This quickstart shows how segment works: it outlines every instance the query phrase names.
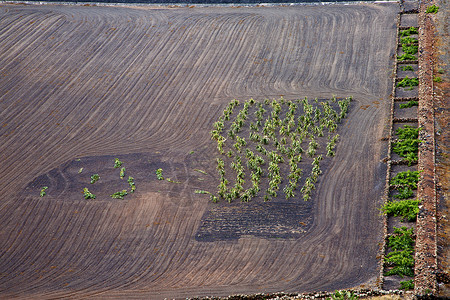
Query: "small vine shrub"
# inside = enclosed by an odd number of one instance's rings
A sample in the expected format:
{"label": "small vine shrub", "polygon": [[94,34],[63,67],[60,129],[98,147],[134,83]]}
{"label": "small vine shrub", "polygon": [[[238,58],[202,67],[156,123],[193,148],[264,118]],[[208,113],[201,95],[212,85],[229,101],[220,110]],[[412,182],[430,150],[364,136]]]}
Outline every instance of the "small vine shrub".
{"label": "small vine shrub", "polygon": [[91,179],[90,183],[93,184],[99,180],[100,178],[99,174],[94,174],[90,177]]}
{"label": "small vine shrub", "polygon": [[46,196],[46,191],[48,188],[49,187],[45,186],[41,188],[40,193],[40,197],[42,197]]}
{"label": "small vine shrub", "polygon": [[398,83],[397,82],[397,87],[401,87],[405,88],[408,87],[408,90],[412,90],[415,86],[418,86],[419,82],[418,78],[410,78],[407,76],[403,79]]}
{"label": "small vine shrub", "polygon": [[410,199],[405,200],[397,201],[389,201],[382,207],[382,211],[384,214],[391,215],[395,217],[400,216],[403,221],[415,221],[420,208],[418,206],[421,200]]}
{"label": "small vine shrub", "polygon": [[89,191],[88,188],[84,188],[83,190],[83,194],[85,199],[94,199],[97,197]]}
{"label": "small vine shrub", "polygon": [[430,13],[435,14],[439,11],[439,7],[433,4],[434,5],[429,6],[426,10],[426,13]]}

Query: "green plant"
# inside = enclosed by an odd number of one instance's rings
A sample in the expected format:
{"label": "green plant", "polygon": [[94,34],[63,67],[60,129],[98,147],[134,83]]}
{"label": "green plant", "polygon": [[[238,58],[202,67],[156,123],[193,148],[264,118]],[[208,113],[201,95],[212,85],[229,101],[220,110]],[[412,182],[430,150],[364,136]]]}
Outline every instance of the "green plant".
{"label": "green plant", "polygon": [[417,184],[419,179],[420,171],[416,171],[406,170],[408,171],[400,172],[390,180],[390,184],[395,186],[404,187],[409,187],[412,189],[417,189]]}
{"label": "green plant", "polygon": [[437,69],[437,72],[440,74],[444,74],[445,72],[445,70],[444,69],[440,67],[440,68]]}
{"label": "green plant", "polygon": [[136,189],[135,182],[134,183],[134,178],[130,176],[129,176],[127,181],[131,188],[131,191],[129,192],[133,193]]}
{"label": "green plant", "polygon": [[125,175],[125,171],[126,171],[125,167],[122,167],[120,170],[120,174],[119,174],[121,179],[123,179]]}
{"label": "green plant", "polygon": [[394,194],[394,198],[401,199],[406,199],[411,198],[414,194],[412,189],[408,187],[404,187],[406,188],[398,188],[399,193],[395,195]]}
{"label": "green plant", "polygon": [[120,168],[122,165],[124,163],[117,158],[115,158],[114,164],[114,168]]}
{"label": "green plant", "polygon": [[393,152],[404,158],[408,163],[410,167],[412,163],[416,163],[418,160],[418,146],[420,142],[420,140],[416,139],[407,139],[403,140],[400,140],[394,143],[393,144]]}
{"label": "green plant", "polygon": [[404,53],[408,54],[413,55],[418,53],[418,45],[413,45],[415,44],[410,45],[406,44],[402,44],[402,49]]}
{"label": "green plant", "polygon": [[412,171],[408,170],[408,171],[398,173],[396,176],[391,179],[390,184],[397,189],[399,193],[393,196],[394,198],[401,199],[407,199],[413,197],[413,190],[417,189],[417,185],[419,178],[420,171]]}
{"label": "green plant", "polygon": [[402,71],[414,71],[414,68],[410,65],[406,65],[408,66],[402,66],[400,67]]}
{"label": "green plant", "polygon": [[110,194],[111,198],[115,199],[119,199],[123,200],[124,198],[124,196],[128,195],[128,194],[127,190],[124,190],[117,192],[111,195]]}
{"label": "green plant", "polygon": [[440,76],[434,76],[433,79],[434,82],[438,83],[442,82],[442,80]]}
{"label": "green plant", "polygon": [[82,173],[83,169],[84,168],[80,168],[78,172],[78,174]]}
{"label": "green plant", "polygon": [[403,37],[408,36],[412,34],[418,34],[418,29],[415,27],[411,27],[405,30],[400,31],[400,36]]}
{"label": "green plant", "polygon": [[418,78],[410,78],[407,76],[403,79],[398,83],[397,82],[397,87],[409,87],[409,89],[413,89],[414,86],[418,86],[419,82]]}
{"label": "green plant", "polygon": [[352,291],[337,291],[331,296],[333,297],[327,299],[338,300],[357,300],[358,298],[358,296]]}
{"label": "green plant", "polygon": [[[389,236],[387,246],[391,248],[392,252],[387,255],[385,259],[385,263],[394,267],[384,274],[386,275],[398,275],[402,277],[405,276],[414,276],[414,269],[413,271],[414,264],[414,245],[413,228],[409,229],[405,227],[399,228],[394,228],[394,235]],[[405,281],[405,288],[407,284]],[[401,284],[403,289],[404,285]]]}
{"label": "green plant", "polygon": [[420,200],[408,199],[407,200],[395,201],[388,201],[381,209],[383,213],[389,215],[402,217],[402,220],[414,221],[416,218],[419,211],[418,205],[420,202]]}
{"label": "green plant", "polygon": [[99,180],[100,178],[99,174],[94,174],[90,177],[91,179],[90,183],[93,184]]}
{"label": "green plant", "polygon": [[89,191],[88,188],[84,188],[83,190],[84,198],[87,199],[94,199],[97,197]]}
{"label": "green plant", "polygon": [[409,61],[409,60],[413,61],[417,60],[417,57],[411,54],[405,53],[401,55],[397,58],[400,61]]}
{"label": "green plant", "polygon": [[194,169],[194,171],[207,175],[208,173],[202,170],[198,169]]}
{"label": "green plant", "polygon": [[419,128],[407,125],[404,125],[404,126],[397,129],[396,131],[396,135],[401,139],[416,139],[418,138]]}
{"label": "green plant", "polygon": [[403,103],[399,105],[400,109],[413,107],[414,106],[418,106],[418,101],[411,100],[409,101],[408,102],[403,104]]}
{"label": "green plant", "polygon": [[389,265],[393,265],[393,268],[384,274],[388,276],[393,275],[398,275],[402,277],[406,276],[410,276],[410,277],[414,276],[414,259],[412,250],[405,250],[401,251],[395,251],[390,253],[386,255],[385,262]]}
{"label": "green plant", "polygon": [[407,44],[411,44],[416,43],[419,41],[415,38],[413,38],[408,36],[404,38],[401,38],[401,43],[402,45]]}
{"label": "green plant", "polygon": [[203,190],[195,190],[194,193],[199,194],[212,194],[210,192]]}
{"label": "green plant", "polygon": [[167,178],[165,179],[169,182],[178,184],[182,182],[179,181],[177,181],[170,179],[172,178]]}
{"label": "green plant", "polygon": [[48,188],[49,187],[45,186],[41,188],[40,193],[40,197],[44,197],[46,195],[46,191]]}
{"label": "green plant", "polygon": [[414,250],[414,245],[413,228],[407,229],[409,228],[402,226],[404,227],[398,228],[394,227],[394,231],[393,235],[389,236],[387,245],[394,251],[410,250]]}
{"label": "green plant", "polygon": [[164,178],[162,174],[163,170],[160,168],[156,170],[156,175],[158,180],[164,180]]}
{"label": "green plant", "polygon": [[430,13],[435,14],[438,12],[439,8],[439,7],[433,4],[434,5],[429,6],[426,10],[426,13]]}
{"label": "green plant", "polygon": [[406,290],[413,290],[414,288],[414,279],[409,279],[411,280],[400,281],[401,289]]}

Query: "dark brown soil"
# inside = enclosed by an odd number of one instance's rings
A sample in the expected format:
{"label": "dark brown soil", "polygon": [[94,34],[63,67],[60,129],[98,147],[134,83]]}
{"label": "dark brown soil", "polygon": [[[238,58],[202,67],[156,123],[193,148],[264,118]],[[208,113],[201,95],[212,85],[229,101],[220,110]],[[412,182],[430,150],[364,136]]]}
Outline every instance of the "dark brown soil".
{"label": "dark brown soil", "polygon": [[[389,111],[392,66],[395,47],[397,3],[377,4],[250,8],[142,8],[12,5],[0,5],[0,151],[2,159],[0,170],[0,229],[0,289],[2,297],[35,298],[175,298],[242,293],[332,290],[374,284],[379,272],[377,256],[383,236],[382,219],[379,212],[386,174],[384,137]],[[329,97],[333,94],[342,97],[353,96],[355,104],[343,126],[336,154],[322,176],[312,203],[278,204],[210,203],[207,195],[194,194],[195,189],[214,190],[217,184],[215,176],[215,148],[208,135],[213,123],[231,99],[245,99]],[[135,177],[137,190],[123,200],[111,199],[108,195],[128,186],[112,167],[115,156],[123,161],[128,175]],[[85,200],[81,192],[85,185],[98,196],[95,200]],[[162,168],[165,176],[179,183],[156,180],[156,168]],[[214,224],[213,217],[218,208],[231,211]],[[100,182],[90,185],[88,181],[91,173],[101,174]],[[49,186],[47,196],[39,198],[42,185]],[[223,238],[224,228],[229,228],[233,238]]]}

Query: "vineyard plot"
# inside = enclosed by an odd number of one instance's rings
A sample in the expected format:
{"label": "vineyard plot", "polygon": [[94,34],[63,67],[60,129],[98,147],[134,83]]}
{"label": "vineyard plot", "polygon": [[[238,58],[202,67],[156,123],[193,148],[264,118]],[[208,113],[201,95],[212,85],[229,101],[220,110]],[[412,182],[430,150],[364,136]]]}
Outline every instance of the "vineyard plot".
{"label": "vineyard plot", "polygon": [[[330,101],[320,101],[316,99],[310,104],[307,98],[295,101],[287,101],[283,99],[256,103],[252,98],[240,105],[238,100],[234,100],[227,106],[219,120],[214,125],[215,129],[211,131],[211,138],[217,141],[217,148],[221,156],[216,159],[220,180],[217,193],[221,199],[225,199],[229,202],[239,198],[246,203],[259,195],[265,201],[277,198],[278,194],[284,194],[285,199],[294,198],[298,186],[304,201],[311,200],[311,194],[321,173],[320,164],[325,155],[331,157],[335,156],[335,149],[339,136],[336,132],[339,123],[346,117],[351,98],[339,100],[333,97]],[[211,198],[214,202],[219,199],[212,194]],[[236,174],[235,178],[227,174]]]}

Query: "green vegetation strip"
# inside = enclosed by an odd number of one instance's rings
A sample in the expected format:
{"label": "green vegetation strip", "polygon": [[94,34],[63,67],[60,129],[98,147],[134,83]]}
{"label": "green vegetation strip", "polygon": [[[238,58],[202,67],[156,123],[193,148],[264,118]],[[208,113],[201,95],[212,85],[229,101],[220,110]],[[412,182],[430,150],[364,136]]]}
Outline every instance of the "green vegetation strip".
{"label": "green vegetation strip", "polygon": [[392,197],[401,200],[392,200],[387,202],[381,209],[384,214],[390,215],[395,217],[400,216],[403,221],[415,221],[419,210],[418,205],[420,201],[415,199],[411,199],[414,195],[413,190],[417,190],[417,185],[419,178],[419,171],[409,171],[401,172],[391,179],[390,184],[394,189],[399,192]]}
{"label": "green vegetation strip", "polygon": [[[402,222],[415,221],[418,213],[420,200],[414,198],[414,192],[417,188],[420,172],[408,170],[404,172],[400,172],[389,181],[390,187],[393,192],[391,200],[386,202],[381,209],[382,213],[394,217],[400,217]],[[403,227],[399,228],[394,227],[394,233],[387,238],[386,246],[388,251],[384,258],[384,275],[389,276],[396,275],[402,277],[414,277],[414,251],[415,237],[412,228]],[[418,146],[420,142],[418,139],[418,128],[406,125],[397,129],[396,133],[398,140],[392,143],[392,151],[405,159],[409,166],[418,161]],[[418,30],[414,26],[400,32],[401,44],[403,54],[397,58],[398,61],[413,60],[418,60],[415,55],[418,51],[418,40],[409,35],[418,34]],[[410,90],[419,84],[418,78],[410,78],[407,76],[395,85]],[[408,290],[414,289],[414,279],[400,281],[401,289]],[[400,108],[406,108],[418,106],[418,101],[412,100],[404,104],[400,104]],[[401,71],[414,71],[414,67],[408,65],[401,67]]]}
{"label": "green vegetation strip", "polygon": [[[414,276],[414,244],[413,229],[407,229],[406,227],[394,228],[394,234],[389,237],[387,245],[392,251],[385,257],[385,262],[391,269],[384,274],[388,276],[393,275],[398,275],[402,277],[407,276],[411,277]],[[406,287],[408,285],[406,282],[402,285]]]}
{"label": "green vegetation strip", "polygon": [[[334,97],[330,100],[320,102],[316,99],[310,103],[307,98],[301,100],[287,101],[282,98],[278,100],[267,100],[258,103],[252,99],[242,103],[237,100],[231,101],[227,106],[211,132],[211,138],[217,142],[217,149],[220,155],[216,160],[220,181],[218,187],[217,196],[211,194],[211,200],[225,199],[229,202],[238,199],[247,202],[256,197],[260,197],[266,201],[276,198],[282,190],[286,199],[294,197],[300,181],[304,175],[299,165],[306,157],[312,169],[305,179],[300,191],[304,200],[309,200],[319,176],[322,172],[320,168],[320,162],[323,158],[323,154],[319,155],[320,141],[326,142],[326,156],[335,156],[335,149],[339,136],[336,132],[338,124],[346,117],[351,98],[338,100]],[[261,185],[267,186],[261,194]]]}

